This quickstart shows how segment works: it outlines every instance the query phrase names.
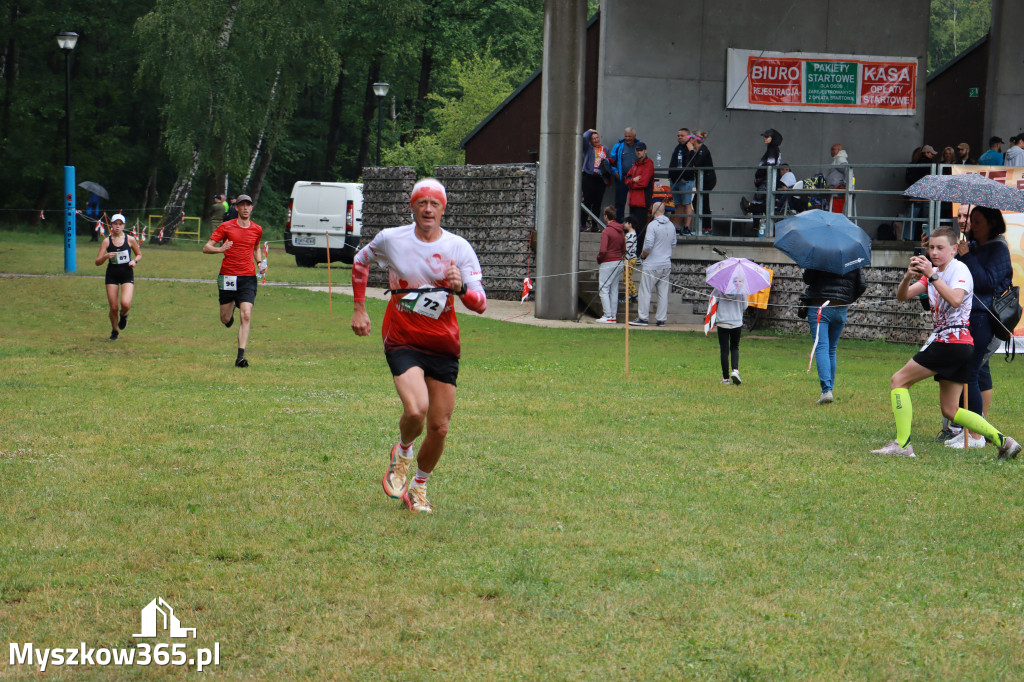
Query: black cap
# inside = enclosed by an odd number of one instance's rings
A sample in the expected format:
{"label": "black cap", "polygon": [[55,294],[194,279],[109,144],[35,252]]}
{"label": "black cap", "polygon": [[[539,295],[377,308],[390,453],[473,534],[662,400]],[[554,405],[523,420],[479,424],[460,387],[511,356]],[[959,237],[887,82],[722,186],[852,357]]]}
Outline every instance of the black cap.
{"label": "black cap", "polygon": [[637,141],[635,144],[635,149],[638,150],[645,150],[647,149],[647,145],[642,141]]}
{"label": "black cap", "polygon": [[997,136],[994,136],[989,139],[989,146],[993,145],[994,144],[1001,144],[1004,142],[1003,139]]}

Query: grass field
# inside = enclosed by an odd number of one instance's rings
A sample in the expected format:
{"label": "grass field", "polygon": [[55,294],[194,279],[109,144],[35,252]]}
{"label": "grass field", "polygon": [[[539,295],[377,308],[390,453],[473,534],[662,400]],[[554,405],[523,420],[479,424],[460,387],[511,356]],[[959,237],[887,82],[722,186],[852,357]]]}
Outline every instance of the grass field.
{"label": "grass field", "polygon": [[[743,386],[719,386],[717,342],[702,335],[641,331],[631,334],[631,375],[623,376],[621,328],[546,329],[462,316],[463,355],[458,402],[445,455],[429,484],[435,515],[415,517],[384,496],[380,486],[399,411],[378,334],[357,339],[348,328],[350,306],[339,296],[330,315],[325,294],[278,286],[259,290],[246,371],[233,368],[235,333],[219,324],[212,284],[139,280],[129,327],[111,344],[101,278],[59,276],[0,278],[0,641],[42,647],[134,647],[142,607],[160,595],[199,636],[188,647],[220,646],[221,664],[207,670],[236,679],[1019,679],[1024,675],[1023,462],[998,462],[992,446],[964,453],[930,442],[940,425],[933,381],[913,388],[916,461],[876,457],[867,452],[894,437],[887,378],[913,353],[913,347],[843,340],[835,404],[817,407],[817,379],[805,372],[810,338],[745,336],[741,344]],[[60,242],[0,232],[0,272],[60,273]],[[219,259],[189,250],[148,248],[138,276],[213,278]],[[996,391],[991,420],[1011,434],[1022,435],[1021,363],[1008,364],[992,362]],[[119,669],[50,667],[52,678],[162,678],[182,670],[152,666]],[[271,279],[326,278],[326,269],[301,270],[271,255]],[[0,677],[21,679],[38,673],[1,658]],[[80,274],[98,274],[93,244],[79,260]],[[367,304],[378,331],[382,303]]]}

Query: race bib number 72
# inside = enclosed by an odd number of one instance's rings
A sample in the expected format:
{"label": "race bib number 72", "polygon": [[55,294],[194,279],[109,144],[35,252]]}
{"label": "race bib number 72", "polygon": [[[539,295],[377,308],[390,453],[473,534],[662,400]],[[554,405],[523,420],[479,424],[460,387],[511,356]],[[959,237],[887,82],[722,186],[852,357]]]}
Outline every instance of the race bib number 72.
{"label": "race bib number 72", "polygon": [[399,304],[415,313],[423,315],[433,319],[438,319],[444,310],[448,297],[448,293],[443,291],[437,292],[421,293],[413,292],[405,295]]}

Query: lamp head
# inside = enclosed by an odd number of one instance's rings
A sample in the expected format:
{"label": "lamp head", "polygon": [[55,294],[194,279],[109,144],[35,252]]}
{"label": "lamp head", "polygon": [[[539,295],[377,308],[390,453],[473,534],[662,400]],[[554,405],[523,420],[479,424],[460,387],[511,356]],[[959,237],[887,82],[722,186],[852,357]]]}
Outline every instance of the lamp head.
{"label": "lamp head", "polygon": [[373,88],[375,95],[379,97],[383,97],[387,95],[390,85],[385,82],[378,82],[373,84]]}
{"label": "lamp head", "polygon": [[69,52],[75,49],[79,35],[74,32],[60,32],[55,35],[58,45],[62,51]]}

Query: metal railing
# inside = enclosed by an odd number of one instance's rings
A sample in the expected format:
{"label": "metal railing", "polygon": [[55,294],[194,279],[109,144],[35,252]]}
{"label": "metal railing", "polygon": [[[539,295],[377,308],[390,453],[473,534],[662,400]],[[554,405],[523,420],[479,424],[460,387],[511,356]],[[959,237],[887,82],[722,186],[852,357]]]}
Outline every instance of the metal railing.
{"label": "metal railing", "polygon": [[[756,238],[774,239],[776,223],[797,212],[793,206],[793,197],[820,203],[824,210],[829,210],[836,197],[843,198],[842,214],[859,223],[891,223],[895,240],[915,241],[919,234],[947,219],[940,219],[941,202],[905,197],[905,172],[912,168],[926,169],[929,174],[940,174],[951,165],[935,163],[930,164],[847,164],[836,166],[823,166],[819,164],[785,164],[801,181],[839,169],[843,174],[843,184],[837,188],[821,188],[779,189],[779,167],[733,166],[695,167],[694,212],[689,216],[695,228],[687,238],[700,239],[712,236],[701,229],[707,218],[710,222],[727,223],[727,233],[713,230],[715,238],[752,236]],[[714,213],[705,204],[711,194],[735,196],[737,212]],[[762,214],[738,212],[740,197],[764,194],[764,200],[754,204],[766,208]],[[758,170],[766,170],[766,185],[762,191],[754,189],[752,179]],[[654,179],[668,181],[669,191],[673,191],[669,173],[679,169],[656,168]],[[713,170],[719,179],[714,190],[704,190],[705,174]],[[721,177],[739,173],[747,174],[746,186],[741,182],[723,183]],[[759,226],[754,235],[737,235],[737,226],[753,228]],[[581,207],[603,226],[602,222],[580,203]],[[866,212],[857,207],[868,207]]]}

